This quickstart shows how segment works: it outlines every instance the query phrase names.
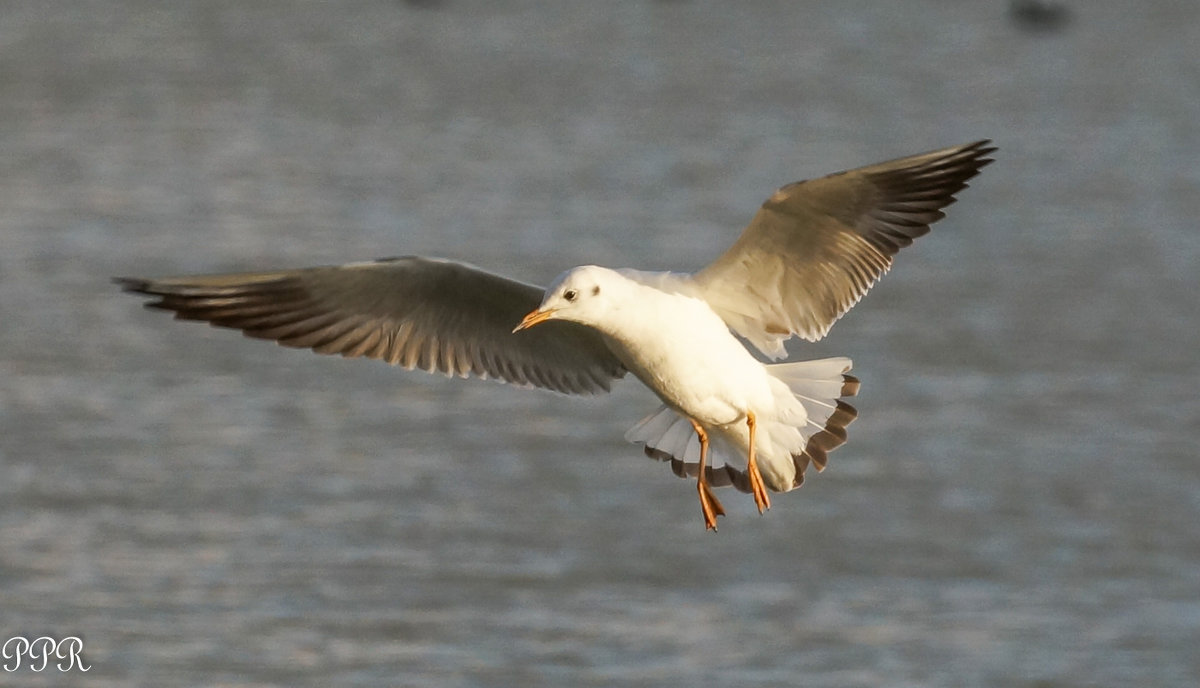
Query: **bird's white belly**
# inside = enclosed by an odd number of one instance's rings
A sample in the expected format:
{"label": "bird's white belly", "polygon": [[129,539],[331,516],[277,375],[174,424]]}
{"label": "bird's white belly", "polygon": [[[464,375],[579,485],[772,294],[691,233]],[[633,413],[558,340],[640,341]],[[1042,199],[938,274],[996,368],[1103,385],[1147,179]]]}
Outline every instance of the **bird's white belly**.
{"label": "bird's white belly", "polygon": [[610,345],[628,369],[662,399],[669,406],[709,427],[725,426],[744,421],[747,409],[760,413],[769,413],[774,404],[770,373],[729,331],[725,323],[700,299],[658,292],[650,295],[639,305],[653,312],[654,317],[644,320],[645,326],[621,333]]}

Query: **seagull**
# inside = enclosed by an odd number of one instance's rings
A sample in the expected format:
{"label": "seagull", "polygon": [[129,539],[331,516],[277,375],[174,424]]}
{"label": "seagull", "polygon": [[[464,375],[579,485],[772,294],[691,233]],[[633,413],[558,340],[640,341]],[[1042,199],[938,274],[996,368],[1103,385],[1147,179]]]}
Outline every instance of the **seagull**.
{"label": "seagull", "polygon": [[845,401],[860,389],[848,358],[775,362],[788,356],[783,343],[793,337],[816,342],[891,268],[894,254],[926,233],[996,151],[988,139],[785,185],[767,199],[732,246],[696,273],[653,272],[586,265],[566,270],[545,288],[504,277],[462,262],[413,256],[280,271],[156,278],[115,278],[123,290],[155,298],[145,307],[173,312],[176,319],[200,321],[319,353],[379,359],[404,368],[491,379],[570,394],[608,392],[612,381],[631,373],[657,395],[663,404],[625,434],[650,457],[669,463],[676,476],[695,479],[705,529],[714,530],[724,509],[711,488],[729,485],[752,496],[760,514],[770,507],[770,494],[800,487],[809,464],[822,472],[830,452],[844,443],[857,410]]}

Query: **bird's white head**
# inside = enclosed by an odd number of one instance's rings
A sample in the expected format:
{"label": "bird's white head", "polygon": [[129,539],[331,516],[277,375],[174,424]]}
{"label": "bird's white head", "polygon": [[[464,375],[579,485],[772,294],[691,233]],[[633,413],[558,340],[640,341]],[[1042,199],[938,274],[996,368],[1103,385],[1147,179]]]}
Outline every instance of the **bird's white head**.
{"label": "bird's white head", "polygon": [[611,313],[619,299],[612,298],[626,289],[629,281],[618,273],[610,269],[597,266],[580,266],[562,273],[547,289],[541,305],[527,315],[513,331],[518,331],[549,320],[567,320],[602,329],[602,325],[611,319]]}

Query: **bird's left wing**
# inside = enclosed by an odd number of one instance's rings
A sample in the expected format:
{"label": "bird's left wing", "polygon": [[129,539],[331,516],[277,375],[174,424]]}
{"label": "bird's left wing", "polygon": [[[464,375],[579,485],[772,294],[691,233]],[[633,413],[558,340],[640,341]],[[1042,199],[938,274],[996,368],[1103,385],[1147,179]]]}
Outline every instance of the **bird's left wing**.
{"label": "bird's left wing", "polygon": [[556,321],[528,331],[512,332],[524,314],[540,305],[543,289],[457,262],[411,256],[370,262],[272,272],[159,278],[116,278],[124,290],[155,297],[146,307],[174,311],[176,319],[206,321],[216,326],[242,330],[247,336],[273,340],[284,346],[310,348],[318,353],[380,359],[405,368],[498,379],[524,386],[536,386],[566,393],[584,394],[608,391],[611,381],[626,373],[597,332],[571,322]]}
{"label": "bird's left wing", "polygon": [[766,354],[776,357],[784,355],[783,342],[795,334],[812,342],[823,337],[834,322],[853,306],[890,267],[895,253],[929,231],[930,225],[945,216],[941,211],[980,169],[992,161],[985,156],[997,149],[985,141],[925,153],[784,186],[775,192],[763,205],[735,243],[714,262],[693,276],[693,283],[710,306],[737,332]]}

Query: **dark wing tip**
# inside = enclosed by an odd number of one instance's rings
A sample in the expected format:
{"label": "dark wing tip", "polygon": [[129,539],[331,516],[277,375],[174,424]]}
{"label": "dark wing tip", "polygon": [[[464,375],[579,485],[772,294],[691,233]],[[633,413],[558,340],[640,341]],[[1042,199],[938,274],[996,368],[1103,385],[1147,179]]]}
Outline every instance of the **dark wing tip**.
{"label": "dark wing tip", "polygon": [[969,187],[968,181],[994,160],[986,156],[997,149],[986,138],[972,143],[890,161],[868,169],[866,174],[879,194],[876,202],[866,213],[860,231],[867,240],[887,258],[912,244],[915,239],[929,233],[931,225],[945,217],[944,209],[955,202],[957,194]]}
{"label": "dark wing tip", "polygon": [[148,279],[128,277],[112,277],[111,282],[121,287],[122,292],[129,292],[153,295],[153,293],[148,291],[150,283]]}
{"label": "dark wing tip", "polygon": [[[997,151],[999,149],[998,145],[993,145],[993,141],[990,139],[981,139],[966,146],[967,149],[975,150],[980,155],[987,155]],[[984,165],[994,161],[991,159],[987,159]]]}
{"label": "dark wing tip", "polygon": [[967,181],[978,174],[982,168],[994,162],[994,158],[986,157],[999,149],[992,145],[991,139],[983,139],[978,141],[949,150],[946,155],[930,163],[927,167],[932,175],[940,174],[949,180],[956,180],[959,186],[951,191],[948,205],[954,202],[953,194],[957,193],[968,186]]}
{"label": "dark wing tip", "polygon": [[157,310],[174,310],[166,305],[167,292],[156,289],[152,280],[143,278],[123,277],[113,277],[112,282],[120,286],[122,292],[153,298],[143,304],[146,309]]}
{"label": "dark wing tip", "polygon": [[998,146],[994,145],[992,139],[982,139],[955,147],[944,149],[944,159],[961,158],[978,160],[981,166],[994,162],[993,159],[984,157],[998,150]]}
{"label": "dark wing tip", "polygon": [[998,151],[998,146],[993,145],[991,139],[983,139],[963,146],[950,158],[957,158],[968,167],[972,167],[975,174],[982,168],[996,161],[994,158],[988,156]]}

